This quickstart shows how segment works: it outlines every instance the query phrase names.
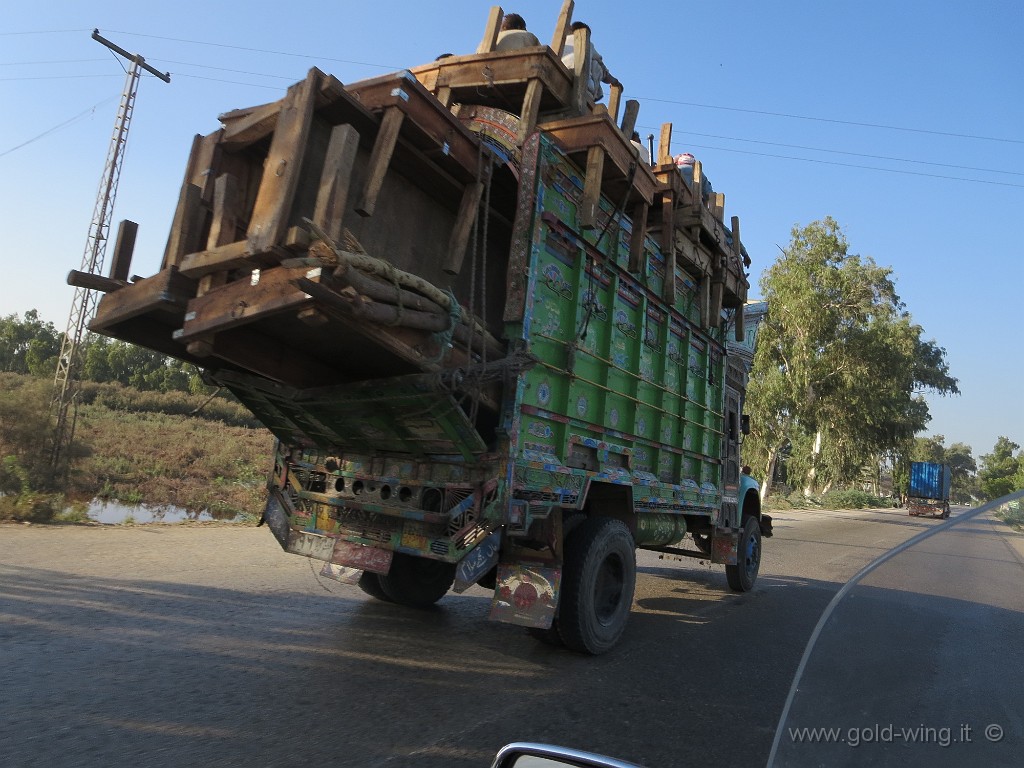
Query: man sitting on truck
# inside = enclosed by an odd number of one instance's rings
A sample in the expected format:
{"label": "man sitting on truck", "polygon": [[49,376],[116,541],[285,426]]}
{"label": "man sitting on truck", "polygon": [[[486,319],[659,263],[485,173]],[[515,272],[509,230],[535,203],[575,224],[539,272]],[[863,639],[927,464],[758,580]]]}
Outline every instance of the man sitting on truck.
{"label": "man sitting on truck", "polygon": [[507,51],[538,46],[542,44],[535,35],[527,31],[525,20],[522,16],[516,13],[511,13],[504,16],[495,46],[495,51]]}
{"label": "man sitting on truck", "polygon": [[[602,99],[604,95],[601,83],[612,85],[621,86],[620,82],[612,75],[605,65],[601,57],[591,41],[590,45],[591,57],[591,66],[588,84],[588,93],[591,99],[596,103]],[[572,73],[575,69],[574,32],[579,29],[591,30],[588,25],[580,21],[572,22],[569,35],[567,35],[563,49],[562,62]]]}

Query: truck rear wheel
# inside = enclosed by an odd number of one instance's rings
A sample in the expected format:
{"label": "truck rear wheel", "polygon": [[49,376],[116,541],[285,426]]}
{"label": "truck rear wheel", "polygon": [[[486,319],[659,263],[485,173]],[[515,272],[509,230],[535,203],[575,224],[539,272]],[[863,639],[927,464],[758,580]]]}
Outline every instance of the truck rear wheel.
{"label": "truck rear wheel", "polygon": [[635,546],[632,536],[624,523],[613,518],[591,518],[582,522],[567,541],[560,602],[557,624],[559,635],[566,646],[573,650],[597,655],[610,650],[620,638],[625,628],[632,605],[636,576]]}
{"label": "truck rear wheel", "polygon": [[438,601],[448,592],[454,581],[456,565],[426,558],[422,558],[395,552],[389,574],[379,576],[380,587],[386,598],[398,604],[420,608],[428,607]]}
{"label": "truck rear wheel", "polygon": [[760,525],[756,517],[751,516],[747,518],[740,536],[736,565],[726,565],[727,582],[732,590],[740,592],[750,591],[753,587],[759,572],[761,553],[761,538]]}
{"label": "truck rear wheel", "polygon": [[379,600],[387,602],[392,602],[391,598],[387,596],[380,583],[380,575],[374,572],[364,571],[360,576],[358,583],[359,588],[368,595]]}

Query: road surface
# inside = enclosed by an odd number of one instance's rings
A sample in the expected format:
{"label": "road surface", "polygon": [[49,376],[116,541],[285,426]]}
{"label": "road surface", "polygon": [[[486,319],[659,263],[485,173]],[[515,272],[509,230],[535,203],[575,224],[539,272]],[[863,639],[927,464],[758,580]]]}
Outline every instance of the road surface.
{"label": "road surface", "polygon": [[[434,610],[421,612],[376,602],[351,587],[318,577],[308,560],[283,553],[266,529],[224,526],[55,527],[3,525],[0,535],[0,764],[16,766],[421,766],[425,768],[486,766],[501,745],[518,740],[553,742],[654,766],[765,764],[806,643],[833,596],[862,567],[918,534],[944,523],[892,511],[794,512],[776,515],[776,536],[766,542],[761,577],[751,594],[729,592],[723,569],[641,553],[634,612],[620,647],[597,659],[542,645],[515,627],[488,622],[489,595],[479,588],[444,598]],[[1021,583],[1024,536],[1000,524],[979,520],[928,539],[929,551],[955,536],[990,540],[992,549],[971,550],[948,571],[932,573],[931,554],[922,549],[916,567],[894,575],[879,571],[859,589],[960,601],[974,636],[988,636],[987,621],[996,620],[984,654],[957,664],[957,672],[992,686],[1017,658],[1001,645],[1016,628],[1015,649],[1020,650],[1021,592],[1002,580],[1000,606],[945,587],[999,569],[1001,578]],[[846,676],[883,672],[887,691],[901,691],[901,668],[893,661],[873,670],[856,634],[851,644],[823,632],[818,651],[857,661]],[[945,666],[955,659],[961,635],[936,634],[929,646],[913,645],[911,652]],[[808,663],[807,684],[824,684],[823,699],[836,706],[843,701],[819,667]],[[791,703],[789,721],[809,726],[814,703],[799,695]],[[1021,746],[1019,721],[1006,716],[1004,745]],[[778,760],[801,762],[800,744],[785,744]],[[1011,706],[1021,712],[1019,687]],[[915,671],[912,680],[935,684]]]}

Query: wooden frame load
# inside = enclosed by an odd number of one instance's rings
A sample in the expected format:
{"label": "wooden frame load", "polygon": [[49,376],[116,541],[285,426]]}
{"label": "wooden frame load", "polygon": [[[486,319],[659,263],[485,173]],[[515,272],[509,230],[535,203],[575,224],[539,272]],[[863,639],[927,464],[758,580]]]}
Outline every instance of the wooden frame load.
{"label": "wooden frame load", "polygon": [[[493,10],[478,53],[447,57],[411,70],[345,85],[314,67],[278,101],[222,114],[220,130],[194,139],[159,273],[128,282],[133,230],[119,247],[111,278],[73,273],[68,280],[106,291],[90,329],[214,369],[247,371],[290,386],[315,387],[361,378],[436,370],[503,356],[501,317],[511,234],[519,189],[514,160],[503,166],[470,116],[480,107],[505,115],[517,147],[534,131],[544,131],[584,172],[580,228],[596,228],[601,196],[621,203],[632,222],[630,270],[643,271],[646,235],[658,239],[671,275],[680,269],[700,285],[702,326],[718,324],[722,309],[742,307],[748,287],[737,216],[724,225],[724,194],[705,207],[690,188],[699,188],[700,164],[688,186],[670,158],[671,125],[664,126],[657,164],[648,168],[630,142],[640,106],[628,100],[619,123],[621,86],[614,86],[608,105],[592,103],[586,96],[590,33],[577,29],[574,49],[588,52],[571,72],[559,58],[571,18],[572,0],[565,1],[550,45],[505,52],[493,50],[502,9]],[[665,299],[674,302],[677,280],[665,280]],[[476,264],[490,264],[485,278],[476,275]],[[489,306],[473,301],[476,295],[492,296]]]}

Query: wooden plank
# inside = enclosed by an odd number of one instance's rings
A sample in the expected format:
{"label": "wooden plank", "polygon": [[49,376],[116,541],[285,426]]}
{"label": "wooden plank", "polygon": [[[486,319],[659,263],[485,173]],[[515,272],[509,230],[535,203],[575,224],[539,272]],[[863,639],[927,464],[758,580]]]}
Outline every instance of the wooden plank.
{"label": "wooden plank", "polygon": [[564,50],[565,40],[570,30],[574,5],[574,0],[564,0],[556,22],[550,47],[554,52],[557,57],[561,58]]}
{"label": "wooden plank", "polygon": [[279,242],[287,227],[302,164],[303,156],[312,120],[315,95],[319,85],[320,71],[314,68],[310,70],[305,80],[290,87],[283,103],[264,168],[264,172],[251,217],[247,235],[252,253],[266,252]]}
{"label": "wooden plank", "polygon": [[504,14],[501,6],[492,6],[490,10],[483,37],[477,49],[477,53],[488,53],[494,50]]}
{"label": "wooden plank", "polygon": [[307,269],[303,267],[294,268],[276,267],[254,274],[252,280],[238,280],[204,296],[189,301],[187,314],[182,329],[174,335],[178,341],[188,341],[210,334],[216,334],[276,314],[287,311],[296,312],[312,305],[312,299],[305,293],[294,286],[291,281],[305,275]]}
{"label": "wooden plank", "polygon": [[583,195],[578,216],[578,225],[583,229],[591,229],[597,227],[597,216],[600,202],[605,154],[604,149],[598,145],[593,145],[588,150]]}
{"label": "wooden plank", "polygon": [[237,225],[239,218],[239,207],[240,201],[238,180],[233,174],[225,173],[218,176],[214,186],[213,207],[210,231],[207,241],[207,249],[212,249],[238,241]]}
{"label": "wooden plank", "polygon": [[543,82],[538,78],[531,78],[527,85],[522,107],[517,140],[520,147],[524,144],[527,138],[535,129],[541,101],[543,94]]}
{"label": "wooden plank", "polygon": [[573,31],[574,44],[574,63],[572,101],[572,108],[576,114],[581,115],[586,114],[589,97],[589,81],[590,77],[592,53],[590,45],[590,31],[586,28],[580,28]]}
{"label": "wooden plank", "polygon": [[718,323],[722,311],[723,305],[724,283],[722,278],[716,276],[711,279],[710,291],[709,322],[709,328]]}
{"label": "wooden plank", "polygon": [[540,78],[544,85],[544,112],[570,108],[572,102],[573,76],[551,49],[545,47],[454,57],[410,69],[416,79],[429,90],[436,90],[441,87],[452,87],[452,100],[470,103],[481,103],[481,95],[486,105],[508,109],[510,104],[518,103],[530,78]]}
{"label": "wooden plank", "polygon": [[645,164],[636,164],[636,150],[630,142],[610,120],[607,116],[594,114],[588,116],[541,123],[539,127],[558,142],[581,166],[586,158],[573,156],[589,150],[589,146],[598,145],[604,149],[606,162],[604,172],[606,187],[609,181],[614,182],[617,170],[620,182],[627,178],[631,166],[637,165],[632,182],[635,193],[649,203],[653,202],[655,191],[658,187],[654,174]]}
{"label": "wooden plank", "polygon": [[647,218],[649,207],[646,201],[640,200],[634,204],[631,216],[632,222],[632,228],[630,240],[628,270],[635,274],[642,274],[644,270],[643,258],[647,226]]}
{"label": "wooden plank", "polygon": [[662,201],[661,244],[666,264],[662,298],[670,306],[674,306],[676,298],[676,269],[677,263],[675,243],[674,208],[674,197],[670,194],[663,194]]}
{"label": "wooden plank", "polygon": [[237,151],[253,144],[271,135],[275,130],[283,104],[283,99],[274,102],[254,107],[244,111],[244,116],[230,113],[220,116],[220,120],[224,123],[223,135],[221,141],[225,148]]}
{"label": "wooden plank", "polygon": [[621,127],[621,131],[627,140],[631,138],[636,129],[636,123],[638,116],[640,105],[638,100],[631,99],[626,101],[624,113]]}
{"label": "wooden plank", "polygon": [[473,224],[476,220],[480,201],[485,186],[480,182],[473,182],[465,187],[456,219],[450,238],[448,253],[442,269],[448,274],[456,276],[460,272],[471,234]]}
{"label": "wooden plank", "polygon": [[[621,97],[623,90],[621,83],[615,83],[610,86],[609,91],[609,99],[607,109],[612,121],[617,123]],[[626,137],[631,137],[632,130]]]}
{"label": "wooden plank", "polygon": [[332,130],[324,163],[312,221],[335,241],[339,240],[342,234],[342,222],[346,209],[351,181],[360,138],[358,132],[349,124],[335,126]]}
{"label": "wooden plank", "polygon": [[190,253],[182,259],[180,269],[183,275],[190,278],[197,278],[220,271],[228,271],[240,268],[257,266],[248,247],[248,241],[242,240],[212,249],[204,251]]}
{"label": "wooden plank", "polygon": [[699,312],[701,328],[709,329],[710,315],[710,276],[705,275],[699,280],[700,294]]}
{"label": "wooden plank", "polygon": [[725,206],[725,193],[714,193],[711,200],[712,212],[715,219],[722,220],[724,216]]}
{"label": "wooden plank", "polygon": [[360,199],[356,206],[357,213],[367,217],[372,215],[394,151],[404,117],[403,111],[395,105],[385,110],[377,137],[370,158],[365,185]]}
{"label": "wooden plank", "polygon": [[671,148],[672,123],[664,123],[661,128],[658,150],[658,160],[659,164],[669,164],[673,162]]}
{"label": "wooden plank", "polygon": [[[449,110],[445,108],[413,77],[407,73],[388,75],[352,84],[352,92],[366,108],[383,111],[390,107],[398,107],[405,116],[401,131],[400,140],[411,144],[434,158],[433,162],[451,171],[461,172],[467,181],[476,178],[479,150],[478,138]],[[451,167],[453,163],[459,165],[458,170]],[[377,133],[375,124],[373,134]]]}
{"label": "wooden plank", "polygon": [[108,273],[110,278],[114,280],[127,281],[129,277],[131,264],[138,230],[138,224],[127,219],[121,221],[118,228],[111,265]]}
{"label": "wooden plank", "polygon": [[169,312],[183,315],[188,301],[194,296],[196,283],[180,274],[174,266],[165,269],[153,276],[140,280],[121,289],[107,294],[100,299],[94,319],[89,324],[90,330],[101,332],[105,329],[148,313],[159,312]]}
{"label": "wooden plank", "polygon": [[741,254],[742,247],[740,237],[740,224],[739,217],[735,215],[731,217],[732,243],[732,250],[737,259],[737,264],[742,263]]}
{"label": "wooden plank", "polygon": [[[225,173],[217,177],[214,187],[213,208],[210,232],[207,241],[207,251],[236,242],[240,200],[238,180],[234,175]],[[197,291],[197,296],[202,296],[214,288],[224,284],[227,279],[227,274],[224,270],[204,275],[200,280]]]}
{"label": "wooden plank", "polygon": [[182,186],[179,196],[179,200],[172,223],[160,271],[178,265],[186,254],[198,250],[201,226],[201,188],[186,181]]}
{"label": "wooden plank", "polygon": [[745,325],[744,308],[742,304],[735,311],[735,333],[734,337],[736,341],[743,342],[745,338]]}
{"label": "wooden plank", "polygon": [[120,280],[88,272],[83,272],[79,270],[71,270],[68,274],[66,281],[68,285],[106,293],[111,292],[125,287],[129,284],[124,280]]}
{"label": "wooden plank", "polygon": [[452,88],[448,86],[443,86],[436,91],[435,96],[440,103],[446,107],[450,107],[452,100]]}

